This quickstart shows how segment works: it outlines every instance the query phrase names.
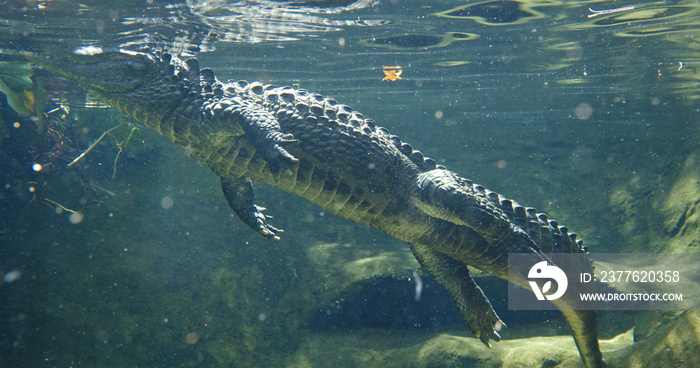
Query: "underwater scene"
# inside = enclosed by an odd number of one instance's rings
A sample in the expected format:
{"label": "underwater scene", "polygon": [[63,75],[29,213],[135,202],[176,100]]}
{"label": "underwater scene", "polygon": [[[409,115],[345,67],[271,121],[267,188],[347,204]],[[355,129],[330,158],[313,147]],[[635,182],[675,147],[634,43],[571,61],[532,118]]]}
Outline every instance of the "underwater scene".
{"label": "underwater scene", "polygon": [[10,0],[0,4],[0,367],[563,367],[692,367],[700,364],[700,299],[687,298],[688,308],[572,310],[565,297],[548,310],[509,307],[509,283],[527,289],[526,274],[508,276],[508,254],[529,252],[551,266],[550,253],[592,255],[581,274],[606,269],[596,263],[595,253],[634,254],[685,254],[694,270],[700,241],[700,3],[693,0],[635,2],[626,0],[289,0],[128,0],[124,1]]}

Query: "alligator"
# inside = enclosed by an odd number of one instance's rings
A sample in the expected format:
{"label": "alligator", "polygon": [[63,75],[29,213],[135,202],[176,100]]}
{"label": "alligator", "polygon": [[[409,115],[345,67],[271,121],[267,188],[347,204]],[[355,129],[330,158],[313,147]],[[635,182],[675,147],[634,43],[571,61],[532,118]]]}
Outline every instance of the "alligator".
{"label": "alligator", "polygon": [[[467,265],[508,280],[508,253],[532,253],[547,261],[549,253],[587,253],[575,235],[544,214],[506,198],[448,170],[348,106],[307,90],[243,81],[220,82],[210,68],[201,68],[195,57],[184,60],[164,52],[143,52],[94,49],[69,56],[48,58],[29,55],[30,61],[49,71],[73,81],[93,95],[183,148],[189,156],[208,166],[221,180],[222,190],[229,205],[243,222],[265,238],[278,240],[283,231],[273,226],[264,208],[254,203],[253,182],[265,183],[302,197],[329,212],[362,225],[373,227],[407,243],[422,268],[448,291],[457,310],[474,335],[490,348],[490,340],[500,341],[498,330],[505,326],[482,291],[470,275]],[[571,310],[563,300],[558,306],[568,323],[585,367],[592,368],[604,367],[597,336],[597,319],[595,311]],[[511,278],[511,282],[528,288],[525,277]]]}

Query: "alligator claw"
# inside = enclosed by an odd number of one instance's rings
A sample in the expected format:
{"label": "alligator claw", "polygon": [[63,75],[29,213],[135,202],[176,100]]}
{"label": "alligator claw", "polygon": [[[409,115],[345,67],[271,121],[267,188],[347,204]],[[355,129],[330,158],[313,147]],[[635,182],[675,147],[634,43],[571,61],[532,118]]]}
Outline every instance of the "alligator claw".
{"label": "alligator claw", "polygon": [[497,331],[506,327],[505,323],[500,319],[487,299],[478,298],[471,300],[469,314],[466,321],[472,333],[486,346],[490,348],[491,347],[490,340],[497,342],[501,341],[501,338]]}
{"label": "alligator claw", "polygon": [[[281,144],[286,144],[298,142],[291,134],[284,134],[272,139],[272,147],[268,150],[263,149],[262,153],[266,158],[272,171],[277,172],[281,169],[285,169],[290,170],[292,164],[299,161],[299,160],[287,151]],[[273,134],[268,134],[269,136]]]}
{"label": "alligator claw", "polygon": [[254,228],[258,233],[269,239],[280,240],[280,237],[276,234],[284,232],[282,230],[274,227],[267,223],[267,219],[272,219],[273,217],[263,213],[267,208],[259,206],[253,204],[253,212],[252,214],[255,220],[254,221],[256,225]]}
{"label": "alligator claw", "polygon": [[222,178],[221,180],[223,193],[230,206],[242,221],[258,233],[269,239],[280,240],[279,234],[283,232],[283,230],[276,228],[267,222],[273,217],[263,213],[267,208],[253,204],[254,194],[252,183],[248,180],[244,178]]}

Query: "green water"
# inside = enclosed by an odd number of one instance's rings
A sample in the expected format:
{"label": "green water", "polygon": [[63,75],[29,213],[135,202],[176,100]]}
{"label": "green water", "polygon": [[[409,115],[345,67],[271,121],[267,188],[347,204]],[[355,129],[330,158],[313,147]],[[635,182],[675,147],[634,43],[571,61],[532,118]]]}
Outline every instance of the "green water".
{"label": "green water", "polygon": [[[697,251],[697,155],[700,48],[700,10],[694,1],[636,3],[624,1],[485,2],[443,1],[377,1],[334,12],[290,6],[288,16],[255,23],[250,12],[190,2],[194,10],[185,17],[158,1],[121,3],[7,2],[0,16],[0,60],[18,61],[17,52],[65,53],[84,45],[131,47],[155,29],[165,38],[208,33],[213,39],[201,45],[200,64],[212,68],[220,80],[243,79],[306,88],[349,105],[449,169],[521,203],[542,210],[579,235],[593,252]],[[34,76],[48,96],[46,110],[60,105],[71,109],[42,121],[43,132],[32,117],[19,117],[3,100],[0,133],[0,276],[0,367],[298,367],[441,366],[410,354],[441,332],[472,338],[439,286],[429,281],[421,303],[414,302],[412,272],[418,267],[405,244],[381,233],[334,217],[296,197],[258,185],[255,194],[284,232],[281,242],[265,241],[237,220],[221,194],[218,178],[178,148],[114,110],[86,103],[84,94],[72,84],[39,71]],[[504,339],[569,334],[560,315],[507,311],[503,284],[486,277],[479,282],[508,326]],[[600,313],[601,337],[608,339],[631,328],[635,319],[630,313]],[[66,166],[104,132],[122,123],[75,166]],[[401,80],[383,81],[383,66],[401,66]],[[474,366],[485,362],[454,360],[452,366]],[[617,8],[609,14],[592,11]],[[297,27],[282,33],[280,26]]]}

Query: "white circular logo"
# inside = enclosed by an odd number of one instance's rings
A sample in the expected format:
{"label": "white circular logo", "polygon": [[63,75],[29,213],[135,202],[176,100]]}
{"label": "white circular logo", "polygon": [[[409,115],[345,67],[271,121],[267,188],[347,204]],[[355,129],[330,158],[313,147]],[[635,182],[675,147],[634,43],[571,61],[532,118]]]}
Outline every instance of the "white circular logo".
{"label": "white circular logo", "polygon": [[[568,286],[568,281],[566,275],[559,267],[552,265],[548,265],[546,260],[533,265],[528,274],[528,279],[550,279],[543,286],[541,291],[536,281],[528,281],[531,287],[538,300],[555,300],[560,298],[565,292]],[[545,295],[548,291],[552,290],[552,280],[554,280],[557,284],[556,293]]]}

